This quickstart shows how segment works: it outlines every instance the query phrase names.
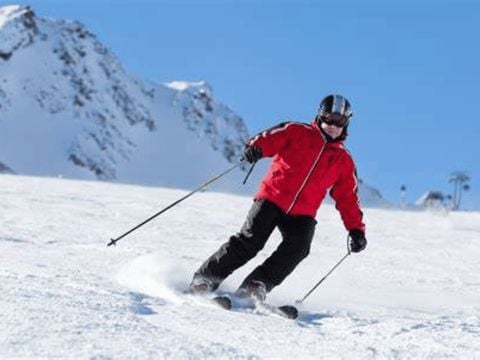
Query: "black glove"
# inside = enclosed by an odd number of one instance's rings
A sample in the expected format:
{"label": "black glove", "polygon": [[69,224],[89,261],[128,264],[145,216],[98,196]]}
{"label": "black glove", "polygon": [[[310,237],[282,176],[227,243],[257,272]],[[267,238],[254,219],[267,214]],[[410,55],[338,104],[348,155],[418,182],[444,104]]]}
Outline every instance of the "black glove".
{"label": "black glove", "polygon": [[260,148],[253,146],[247,146],[244,151],[244,158],[250,163],[254,163],[258,161],[258,160],[262,158],[262,152]]}
{"label": "black glove", "polygon": [[354,229],[349,232],[350,238],[350,250],[355,253],[357,253],[365,249],[367,245],[367,241],[365,237],[365,235],[363,231],[358,229]]}

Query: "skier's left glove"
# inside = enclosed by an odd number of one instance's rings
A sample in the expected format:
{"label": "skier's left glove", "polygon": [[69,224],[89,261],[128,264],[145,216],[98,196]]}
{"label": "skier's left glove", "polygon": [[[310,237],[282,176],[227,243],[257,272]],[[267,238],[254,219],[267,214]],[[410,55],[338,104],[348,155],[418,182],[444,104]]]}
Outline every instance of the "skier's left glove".
{"label": "skier's left glove", "polygon": [[365,249],[367,245],[367,239],[365,238],[365,234],[362,230],[356,229],[349,231],[350,238],[349,247],[350,245],[350,250],[355,253],[357,253]]}

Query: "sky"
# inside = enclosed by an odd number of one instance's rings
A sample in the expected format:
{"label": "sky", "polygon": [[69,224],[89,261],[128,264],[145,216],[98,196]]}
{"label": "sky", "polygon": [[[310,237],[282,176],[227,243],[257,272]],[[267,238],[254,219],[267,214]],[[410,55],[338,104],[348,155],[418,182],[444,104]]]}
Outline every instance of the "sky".
{"label": "sky", "polygon": [[480,4],[473,1],[230,1],[179,1],[34,0],[18,4],[30,4],[38,16],[79,20],[119,57],[129,71],[144,79],[161,83],[177,80],[194,81],[204,80],[212,86],[215,96],[243,118],[252,134],[286,120],[309,122],[314,118],[320,99],[331,93],[340,93],[351,101],[354,113],[349,130],[350,135],[346,142],[357,164],[359,178],[376,187],[393,203],[400,203],[400,186],[406,185],[408,202],[412,202],[429,190],[438,190],[447,195],[453,193],[453,185],[448,182],[450,173],[464,170],[471,178],[469,191],[463,194],[462,209],[480,209],[479,118],[477,108],[480,103],[480,48],[477,43],[480,32]]}

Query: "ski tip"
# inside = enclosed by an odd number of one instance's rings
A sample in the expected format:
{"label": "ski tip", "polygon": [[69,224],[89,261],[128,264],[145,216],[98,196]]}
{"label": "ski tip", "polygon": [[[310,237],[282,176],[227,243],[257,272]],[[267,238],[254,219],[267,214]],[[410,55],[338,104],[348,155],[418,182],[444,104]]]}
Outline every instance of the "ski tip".
{"label": "ski tip", "polygon": [[290,305],[283,305],[285,306],[281,306],[278,308],[285,316],[286,317],[290,319],[295,319],[298,317],[299,313],[298,309],[294,306]]}
{"label": "ski tip", "polygon": [[232,301],[226,296],[217,296],[213,298],[212,297],[212,301],[218,305],[222,308],[226,310],[230,310],[232,307]]}

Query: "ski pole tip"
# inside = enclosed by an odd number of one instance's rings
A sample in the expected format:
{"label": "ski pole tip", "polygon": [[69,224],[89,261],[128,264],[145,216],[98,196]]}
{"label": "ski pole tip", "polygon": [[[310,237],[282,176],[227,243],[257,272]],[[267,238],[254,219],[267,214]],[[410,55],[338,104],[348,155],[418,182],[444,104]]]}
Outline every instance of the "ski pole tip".
{"label": "ski pole tip", "polygon": [[107,248],[108,247],[112,245],[116,246],[116,240],[115,239],[111,239],[111,241],[107,244]]}

